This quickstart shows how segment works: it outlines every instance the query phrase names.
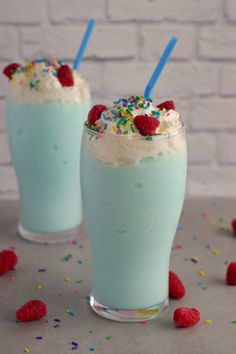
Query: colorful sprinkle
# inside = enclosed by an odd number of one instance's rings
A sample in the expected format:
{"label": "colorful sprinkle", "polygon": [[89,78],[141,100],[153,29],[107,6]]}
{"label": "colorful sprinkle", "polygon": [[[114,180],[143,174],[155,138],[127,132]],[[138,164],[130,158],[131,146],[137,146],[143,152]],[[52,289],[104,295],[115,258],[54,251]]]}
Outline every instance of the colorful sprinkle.
{"label": "colorful sprinkle", "polygon": [[212,254],[216,256],[219,256],[220,254],[220,250],[216,248],[215,247],[212,251]]}
{"label": "colorful sprinkle", "polygon": [[64,281],[69,283],[70,281],[71,283],[71,278],[68,276],[67,275],[64,279]]}
{"label": "colorful sprinkle", "polygon": [[79,259],[78,262],[80,264],[84,264],[85,262],[85,260],[83,259]]}
{"label": "colorful sprinkle", "polygon": [[70,254],[66,255],[62,258],[60,259],[63,261],[69,261],[69,259],[73,257],[71,256],[73,255]]}
{"label": "colorful sprinkle", "polygon": [[45,287],[41,284],[38,284],[36,287],[36,290],[41,290]]}

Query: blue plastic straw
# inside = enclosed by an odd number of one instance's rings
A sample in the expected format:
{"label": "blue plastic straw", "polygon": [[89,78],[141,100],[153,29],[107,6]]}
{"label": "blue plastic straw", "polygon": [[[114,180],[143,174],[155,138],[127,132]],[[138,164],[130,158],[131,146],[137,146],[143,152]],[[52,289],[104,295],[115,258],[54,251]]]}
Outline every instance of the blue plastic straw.
{"label": "blue plastic straw", "polygon": [[85,52],[87,46],[92,33],[94,27],[96,23],[96,20],[94,19],[90,19],[92,20],[89,20],[87,28],[82,41],[79,49],[75,60],[73,65],[73,69],[75,70],[79,70],[80,65]]}
{"label": "blue plastic straw", "polygon": [[167,63],[172,52],[178,40],[178,38],[174,37],[172,37],[169,41],[166,48],[163,53],[146,87],[144,93],[144,97],[151,97],[153,89],[161,74],[164,68]]}

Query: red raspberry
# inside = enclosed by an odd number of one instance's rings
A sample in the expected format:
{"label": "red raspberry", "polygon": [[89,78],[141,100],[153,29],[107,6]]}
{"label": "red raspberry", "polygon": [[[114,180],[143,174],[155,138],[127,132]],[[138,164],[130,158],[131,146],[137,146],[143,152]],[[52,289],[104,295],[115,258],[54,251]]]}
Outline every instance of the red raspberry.
{"label": "red raspberry", "polygon": [[103,105],[98,105],[100,104],[93,106],[89,112],[88,115],[88,122],[93,125],[94,125],[97,120],[101,117],[102,112],[107,110],[107,106]]}
{"label": "red raspberry", "polygon": [[174,272],[170,271],[169,274],[169,297],[175,299],[179,299],[185,296],[185,287],[181,280],[180,279]]}
{"label": "red raspberry", "polygon": [[154,135],[156,131],[156,130],[160,123],[157,119],[153,117],[149,117],[144,115],[139,115],[134,118],[134,123],[141,135],[145,136],[149,135]]}
{"label": "red raspberry", "polygon": [[234,235],[236,236],[236,219],[234,219],[234,221],[233,219],[231,223]]}
{"label": "red raspberry", "polygon": [[20,64],[16,63],[12,63],[8,65],[3,69],[3,74],[9,78],[10,80],[12,79],[12,75],[14,74],[18,67],[20,67]]}
{"label": "red raspberry", "polygon": [[18,258],[14,251],[10,250],[4,250],[0,252],[0,275],[2,275],[6,273],[12,269],[17,263],[18,262]]}
{"label": "red raspberry", "polygon": [[62,65],[58,70],[58,80],[60,81],[61,85],[66,87],[70,87],[74,85],[74,81],[71,69],[70,68],[68,65]]}
{"label": "red raspberry", "polygon": [[174,312],[173,319],[175,323],[176,327],[186,328],[189,327],[196,325],[200,320],[200,313],[198,309],[192,308],[182,307],[184,308],[177,308]]}
{"label": "red raspberry", "polygon": [[167,110],[175,110],[175,105],[173,100],[168,100],[170,101],[166,101],[158,105],[157,104],[157,108],[161,109],[165,108]]}
{"label": "red raspberry", "polygon": [[38,320],[46,316],[47,312],[46,304],[39,300],[31,300],[26,303],[21,307],[17,310],[16,314],[16,318],[20,321],[24,322]]}
{"label": "red raspberry", "polygon": [[229,285],[236,285],[236,262],[233,262],[229,264],[227,269],[226,278],[226,283]]}

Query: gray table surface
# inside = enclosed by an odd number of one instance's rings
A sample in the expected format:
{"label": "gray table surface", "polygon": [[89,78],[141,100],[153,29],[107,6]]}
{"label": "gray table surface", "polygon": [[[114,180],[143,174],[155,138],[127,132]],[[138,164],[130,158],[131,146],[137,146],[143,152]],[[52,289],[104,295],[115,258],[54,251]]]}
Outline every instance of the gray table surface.
{"label": "gray table surface", "polygon": [[[85,297],[89,294],[91,278],[91,257],[89,239],[85,234],[73,244],[45,245],[32,244],[21,239],[16,234],[18,207],[16,202],[0,202],[0,249],[14,247],[19,257],[19,263],[15,270],[0,278],[0,354],[24,353],[24,348],[29,348],[30,353],[37,354],[49,353],[62,354],[71,352],[71,341],[79,342],[79,348],[72,352],[90,353],[92,347],[99,354],[176,354],[197,353],[231,354],[236,353],[236,323],[231,322],[236,319],[236,287],[230,287],[225,284],[226,263],[236,259],[236,238],[226,229],[219,231],[219,225],[229,226],[231,219],[236,216],[236,200],[218,199],[199,199],[185,202],[183,213],[174,243],[171,260],[171,268],[181,276],[188,291],[184,300],[171,300],[169,311],[163,319],[151,321],[146,324],[137,323],[133,324],[119,323],[103,319],[92,313]],[[33,298],[39,298],[47,303],[48,311],[47,321],[43,320],[29,323],[16,323],[15,318],[15,311],[22,303]],[[174,309],[180,306],[188,306],[200,308],[202,320],[196,327],[186,329],[178,329],[173,326],[172,316]],[[191,261],[193,256],[198,257],[198,264]],[[67,261],[62,259],[69,254],[73,256]],[[204,278],[198,275],[199,270],[205,272]],[[206,324],[205,320],[212,320],[212,324]],[[38,272],[43,267],[46,272]],[[35,338],[42,335],[41,341]],[[42,284],[41,290],[36,288]],[[54,319],[61,319],[56,323]],[[60,327],[53,327],[58,323]],[[155,279],[155,270],[152,275]],[[106,338],[112,336],[111,340]]]}

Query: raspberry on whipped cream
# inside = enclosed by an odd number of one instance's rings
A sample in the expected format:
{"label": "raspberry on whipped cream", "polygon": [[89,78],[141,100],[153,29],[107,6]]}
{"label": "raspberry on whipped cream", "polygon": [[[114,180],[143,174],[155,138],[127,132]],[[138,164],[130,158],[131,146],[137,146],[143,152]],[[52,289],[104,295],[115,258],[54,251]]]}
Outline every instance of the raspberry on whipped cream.
{"label": "raspberry on whipped cream", "polygon": [[89,88],[87,83],[80,75],[77,71],[71,69],[65,62],[53,57],[54,58],[38,59],[27,62],[24,66],[17,64],[11,69],[13,64],[8,65],[2,72],[9,78],[9,96],[19,102],[32,104],[56,101],[65,102],[81,102],[79,103],[87,102],[90,98]]}

